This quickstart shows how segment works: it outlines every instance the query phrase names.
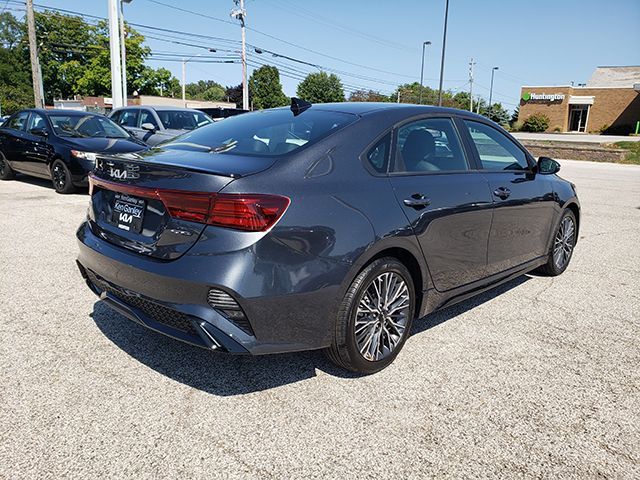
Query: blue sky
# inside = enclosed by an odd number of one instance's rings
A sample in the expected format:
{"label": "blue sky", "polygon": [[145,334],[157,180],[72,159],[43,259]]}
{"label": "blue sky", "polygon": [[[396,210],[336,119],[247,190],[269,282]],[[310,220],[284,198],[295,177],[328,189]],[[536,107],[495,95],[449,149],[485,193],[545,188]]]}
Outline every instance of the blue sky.
{"label": "blue sky", "polygon": [[[597,65],[640,65],[640,0],[616,0],[604,1],[582,0],[494,1],[450,0],[449,23],[445,69],[445,88],[468,90],[469,58],[476,58],[474,92],[487,96],[492,66],[499,66],[494,83],[494,99],[512,109],[518,101],[521,85],[584,83]],[[437,88],[445,0],[404,1],[362,0],[343,1],[247,0],[247,25],[272,37],[249,30],[246,41],[259,47],[304,61],[349,73],[356,76],[340,75],[346,84],[390,92],[396,84],[420,80],[421,43],[429,39],[425,72],[426,84]],[[125,18],[131,22],[234,40],[240,40],[240,28],[231,24],[173,9],[148,0],[134,0],[125,9]],[[210,78],[227,86],[241,82],[241,66],[234,64],[188,63],[187,82]],[[154,51],[185,55],[211,55],[203,49],[169,42],[173,40],[218,48],[236,49],[235,45],[226,42],[196,38],[179,40],[154,33],[165,41],[148,38],[148,44]],[[229,21],[233,0],[157,0],[165,3]],[[36,4],[68,9],[99,16],[107,16],[107,0],[36,0]],[[150,65],[167,67],[180,79],[181,71],[180,62],[151,61]],[[281,78],[286,93],[293,96],[298,81],[290,78]],[[276,58],[298,70],[313,70],[313,68]],[[273,57],[264,53],[255,58],[268,63]]]}

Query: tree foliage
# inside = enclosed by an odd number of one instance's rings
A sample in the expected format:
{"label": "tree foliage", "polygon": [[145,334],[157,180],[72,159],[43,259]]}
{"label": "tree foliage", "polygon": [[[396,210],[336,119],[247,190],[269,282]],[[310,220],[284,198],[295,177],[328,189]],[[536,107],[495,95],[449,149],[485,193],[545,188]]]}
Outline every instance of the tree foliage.
{"label": "tree foliage", "polygon": [[361,89],[352,92],[349,96],[348,101],[353,102],[389,102],[394,100],[392,98],[377,91],[371,90],[365,90]]}
{"label": "tree foliage", "polygon": [[[108,27],[106,21],[90,24],[80,17],[49,11],[35,13],[36,29],[46,102],[50,104],[54,98],[70,98],[76,95],[95,96],[111,96],[111,78]],[[166,68],[153,69],[144,63],[152,51],[144,45],[145,37],[126,24],[126,47],[127,91],[142,94],[158,94],[161,89],[165,94],[176,95],[179,91],[179,83]],[[30,66],[28,54],[28,38],[24,21],[19,21],[10,12],[4,12],[0,17],[0,49],[12,51],[13,57],[3,52],[3,67],[11,65],[16,74],[9,80],[3,79],[1,91],[6,91],[9,85],[16,93],[15,98],[22,98],[22,92],[31,92]],[[26,80],[24,73],[25,68],[28,74]]]}
{"label": "tree foliage", "polygon": [[226,99],[226,89],[218,83],[212,80],[199,80],[198,82],[190,83],[185,86],[186,98],[191,99],[209,101],[222,101]]}
{"label": "tree foliage", "polygon": [[287,105],[288,99],[283,92],[278,69],[273,66],[266,65],[254,70],[249,80],[249,89],[252,97],[253,109],[261,109],[272,108]]}
{"label": "tree foliage", "polygon": [[310,73],[297,87],[297,96],[309,102],[316,103],[341,102],[345,100],[344,90],[340,79],[334,74],[327,74],[326,72]]}
{"label": "tree foliage", "polygon": [[522,131],[535,132],[543,132],[547,130],[550,124],[550,120],[549,117],[543,114],[532,114],[524,120],[522,127]]}

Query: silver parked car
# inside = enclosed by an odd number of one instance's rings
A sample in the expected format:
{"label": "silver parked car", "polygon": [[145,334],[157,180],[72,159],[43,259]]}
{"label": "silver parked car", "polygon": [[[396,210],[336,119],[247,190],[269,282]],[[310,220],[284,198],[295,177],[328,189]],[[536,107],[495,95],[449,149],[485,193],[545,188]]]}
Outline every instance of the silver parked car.
{"label": "silver parked car", "polygon": [[203,112],[193,109],[165,106],[130,106],[115,110],[109,115],[112,120],[130,132],[137,138],[151,147],[182,134],[213,122],[211,118]]}

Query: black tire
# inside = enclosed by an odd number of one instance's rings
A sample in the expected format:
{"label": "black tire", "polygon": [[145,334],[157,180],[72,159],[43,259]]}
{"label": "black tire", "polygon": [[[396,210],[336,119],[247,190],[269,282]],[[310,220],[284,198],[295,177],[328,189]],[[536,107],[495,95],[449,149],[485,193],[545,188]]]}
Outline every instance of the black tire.
{"label": "black tire", "polygon": [[73,193],[75,191],[75,187],[72,182],[72,177],[67,165],[61,160],[59,159],[54,161],[51,167],[51,177],[54,188],[58,193],[65,194]]}
{"label": "black tire", "polygon": [[[324,351],[329,359],[337,365],[345,369],[362,374],[369,374],[377,372],[385,368],[396,358],[410,333],[412,321],[416,311],[416,293],[411,275],[406,267],[396,259],[391,257],[384,257],[374,261],[364,268],[353,281],[341,303],[337,317],[332,345]],[[386,284],[392,293],[394,286],[401,290],[395,291],[400,297],[376,308],[373,303],[368,303],[376,293],[374,282],[383,282],[386,277],[387,284],[376,283],[380,287]],[[376,343],[380,347],[371,355],[361,343],[376,332],[380,334]],[[358,308],[361,302],[365,302],[368,313]],[[356,319],[359,324],[360,334],[356,336]],[[385,352],[379,350],[384,348],[386,338],[388,347]],[[399,329],[398,324],[402,324],[405,328]],[[359,347],[357,336],[362,340]],[[365,354],[361,354],[361,348],[365,349]],[[366,353],[372,358],[365,358]],[[380,352],[380,358],[375,357]],[[373,341],[368,344],[374,346]],[[368,305],[374,306],[373,310]]]}
{"label": "black tire", "polygon": [[[567,209],[563,213],[558,225],[553,233],[553,235],[547,263],[537,269],[537,272],[549,276],[557,276],[563,273],[567,268],[570,262],[577,238],[577,222],[574,214],[571,210]],[[562,250],[561,256],[555,254],[559,252],[558,248]],[[562,261],[559,261],[560,256]],[[569,227],[571,231],[568,232]]]}
{"label": "black tire", "polygon": [[0,180],[11,180],[16,176],[13,170],[2,153],[0,151]]}

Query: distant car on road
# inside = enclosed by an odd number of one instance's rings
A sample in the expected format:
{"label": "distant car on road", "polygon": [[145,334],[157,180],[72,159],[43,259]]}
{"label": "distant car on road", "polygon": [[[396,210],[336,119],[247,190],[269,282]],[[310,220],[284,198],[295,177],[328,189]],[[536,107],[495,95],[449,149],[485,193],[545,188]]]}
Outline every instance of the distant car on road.
{"label": "distant car on road", "polygon": [[94,169],[97,154],[116,154],[136,152],[148,149],[145,145],[105,116],[76,110],[55,110],[29,109],[20,111],[11,116],[0,128],[0,180],[8,180],[13,178],[15,172],[52,180],[54,188],[60,193],[70,193],[80,186],[87,186],[87,174]]}
{"label": "distant car on road", "polygon": [[114,110],[109,117],[115,122],[132,133],[135,137],[151,146],[170,140],[182,134],[214,122],[209,116],[199,110],[175,107],[153,106],[132,106]]}

